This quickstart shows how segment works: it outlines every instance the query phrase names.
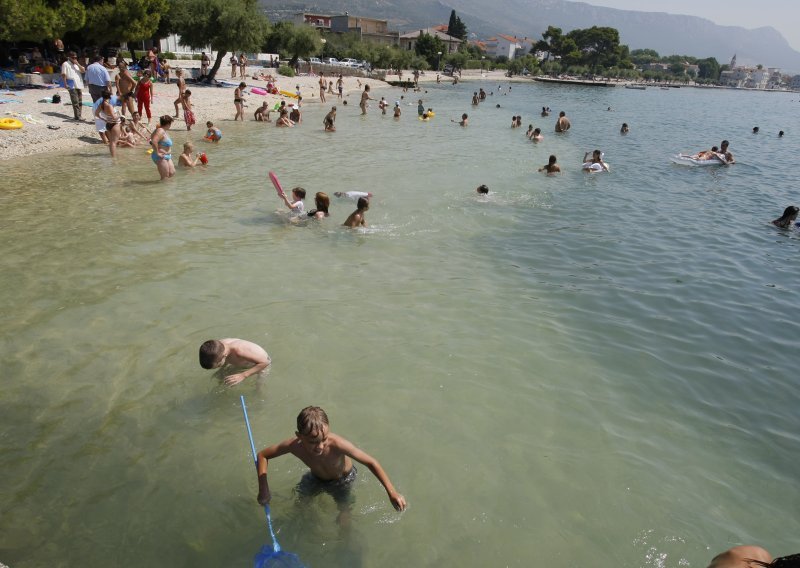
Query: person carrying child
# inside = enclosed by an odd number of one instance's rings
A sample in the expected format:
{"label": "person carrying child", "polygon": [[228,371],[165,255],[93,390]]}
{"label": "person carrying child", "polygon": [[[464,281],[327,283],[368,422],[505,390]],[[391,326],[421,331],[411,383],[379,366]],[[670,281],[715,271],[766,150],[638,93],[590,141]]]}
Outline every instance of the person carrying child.
{"label": "person carrying child", "polygon": [[265,350],[260,346],[252,342],[235,338],[228,338],[217,340],[207,340],[199,348],[199,361],[202,368],[207,369],[216,369],[228,365],[239,368],[248,367],[245,371],[226,376],[223,382],[228,386],[236,385],[252,375],[262,371],[271,364],[271,359]]}
{"label": "person carrying child", "polygon": [[353,460],[365,465],[382,484],[393,507],[400,512],[408,507],[404,496],[398,493],[380,464],[375,458],[356,447],[353,443],[338,435],[330,432],[328,417],[322,407],[308,406],[301,411],[297,417],[297,429],[294,436],[260,451],[257,456],[258,493],[257,500],[260,505],[270,504],[271,498],[267,477],[268,465],[269,460],[291,453],[311,469],[302,479],[298,486],[298,492],[304,496],[311,496],[323,492],[329,493],[335,500],[340,511],[340,520],[343,513],[348,512],[352,503],[351,488],[357,478],[357,472]]}

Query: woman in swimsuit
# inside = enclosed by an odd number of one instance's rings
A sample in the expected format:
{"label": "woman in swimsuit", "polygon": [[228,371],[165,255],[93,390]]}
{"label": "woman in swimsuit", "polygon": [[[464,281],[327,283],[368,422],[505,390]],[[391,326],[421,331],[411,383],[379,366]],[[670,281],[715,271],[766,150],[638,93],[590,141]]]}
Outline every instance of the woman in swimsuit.
{"label": "woman in swimsuit", "polygon": [[329,216],[330,198],[323,192],[317,192],[315,196],[315,206],[316,208],[308,212],[308,217],[316,219],[322,219]]}
{"label": "woman in swimsuit", "polygon": [[116,149],[118,140],[119,140],[121,131],[120,120],[116,113],[114,106],[110,103],[111,93],[108,89],[103,89],[102,94],[103,102],[98,106],[95,112],[95,117],[106,122],[106,134],[108,138],[109,149],[112,157],[116,157]]}
{"label": "woman in swimsuit", "polygon": [[172,160],[171,151],[173,143],[167,133],[173,121],[172,117],[168,115],[163,115],[159,120],[159,127],[157,127],[151,139],[151,145],[153,149],[151,156],[152,160],[156,165],[162,181],[175,175],[175,167]]}
{"label": "woman in swimsuit", "polygon": [[234,120],[241,119],[239,120],[244,121],[244,95],[243,91],[247,83],[241,82],[234,92],[234,102],[236,110],[236,114]]}
{"label": "woman in swimsuit", "polygon": [[555,155],[550,155],[548,164],[538,169],[539,172],[546,172],[547,175],[553,175],[557,173],[561,173],[560,167],[557,163],[557,159]]}

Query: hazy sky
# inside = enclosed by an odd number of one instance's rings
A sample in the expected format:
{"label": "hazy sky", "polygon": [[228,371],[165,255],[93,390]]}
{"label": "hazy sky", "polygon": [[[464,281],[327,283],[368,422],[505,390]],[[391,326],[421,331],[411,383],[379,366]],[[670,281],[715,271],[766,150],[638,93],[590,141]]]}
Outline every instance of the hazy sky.
{"label": "hazy sky", "polygon": [[651,0],[582,0],[589,4],[629,10],[689,15],[703,17],[721,25],[733,25],[751,29],[766,26],[771,26],[778,30],[795,50],[800,51],[800,5],[794,0],[728,0],[724,1],[686,0],[670,0],[666,2],[655,2]]}

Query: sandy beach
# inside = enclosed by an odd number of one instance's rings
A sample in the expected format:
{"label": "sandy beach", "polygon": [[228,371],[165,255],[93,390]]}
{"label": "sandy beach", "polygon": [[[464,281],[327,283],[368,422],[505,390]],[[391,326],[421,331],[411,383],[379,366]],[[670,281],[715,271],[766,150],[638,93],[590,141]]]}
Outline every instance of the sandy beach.
{"label": "sandy beach", "polygon": [[[85,150],[92,145],[101,151],[101,142],[94,126],[91,107],[85,106],[83,110],[83,122],[74,122],[68,91],[59,87],[46,88],[24,88],[1,93],[0,100],[11,101],[0,105],[0,116],[17,118],[25,123],[23,128],[15,130],[0,130],[0,161],[41,153]],[[187,88],[191,90],[194,110],[197,120],[196,130],[204,129],[206,121],[230,120],[234,117],[233,87],[209,86],[187,82]],[[318,75],[302,75],[295,77],[277,76],[278,89],[294,93],[298,85],[303,97],[303,109],[319,108],[322,104],[319,96]],[[178,91],[174,78],[170,84],[160,82],[155,85],[155,97],[151,105],[153,118],[150,123],[152,128],[159,116],[166,114],[174,115],[174,104]],[[384,89],[402,89],[390,87],[387,81],[398,81],[398,74],[386,75],[386,82],[372,78],[344,76],[344,99],[351,105],[358,105],[360,85],[369,84],[373,91]],[[527,78],[517,77],[509,80],[502,71],[482,73],[477,71],[463,72],[462,81],[483,81],[488,82],[531,81]],[[279,95],[259,95],[251,93],[246,101],[246,119],[252,122],[255,109],[265,100],[272,106],[277,102],[286,98]],[[266,87],[266,81],[247,76],[244,80],[249,87]],[[228,68],[222,67],[218,76],[221,81],[238,83],[239,79],[230,79]],[[420,77],[420,84],[436,82],[436,73],[429,71]],[[186,130],[182,115],[172,126],[173,131]],[[337,104],[337,94],[328,94],[325,106]],[[48,102],[56,92],[61,96],[61,103]],[[403,71],[403,80],[413,79],[413,71]],[[87,89],[83,89],[83,102],[92,102]],[[443,83],[453,82],[451,77],[440,76]]]}

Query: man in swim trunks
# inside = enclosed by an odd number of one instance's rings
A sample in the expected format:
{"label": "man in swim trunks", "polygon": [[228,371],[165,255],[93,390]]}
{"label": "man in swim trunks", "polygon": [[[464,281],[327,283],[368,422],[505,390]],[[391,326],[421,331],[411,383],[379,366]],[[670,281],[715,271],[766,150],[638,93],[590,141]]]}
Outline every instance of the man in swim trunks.
{"label": "man in swim trunks", "polygon": [[340,511],[340,518],[347,513],[352,500],[349,494],[350,488],[357,476],[353,460],[367,466],[384,487],[393,506],[399,511],[406,509],[406,499],[396,491],[389,478],[377,460],[345,439],[331,432],[327,415],[320,407],[310,406],[303,409],[297,417],[297,430],[294,437],[264,449],[257,455],[257,470],[259,491],[257,501],[264,506],[270,502],[271,496],[267,480],[268,460],[290,453],[299,459],[310,468],[309,474],[301,480],[296,490],[302,495],[310,496],[324,491],[330,493],[336,501]]}
{"label": "man in swim trunks", "polygon": [[569,120],[566,116],[566,113],[562,110],[559,115],[559,118],[556,123],[555,128],[555,132],[560,133],[566,132],[570,129],[571,125]]}
{"label": "man in swim trunks", "polygon": [[722,155],[717,157],[725,164],[732,164],[736,162],[731,152],[728,150],[729,142],[728,140],[723,140],[720,145],[720,149],[719,154]]}
{"label": "man in swim trunks", "polygon": [[335,132],[335,124],[336,110],[337,110],[336,106],[333,106],[328,114],[327,113],[323,121],[324,129],[327,132]]}

